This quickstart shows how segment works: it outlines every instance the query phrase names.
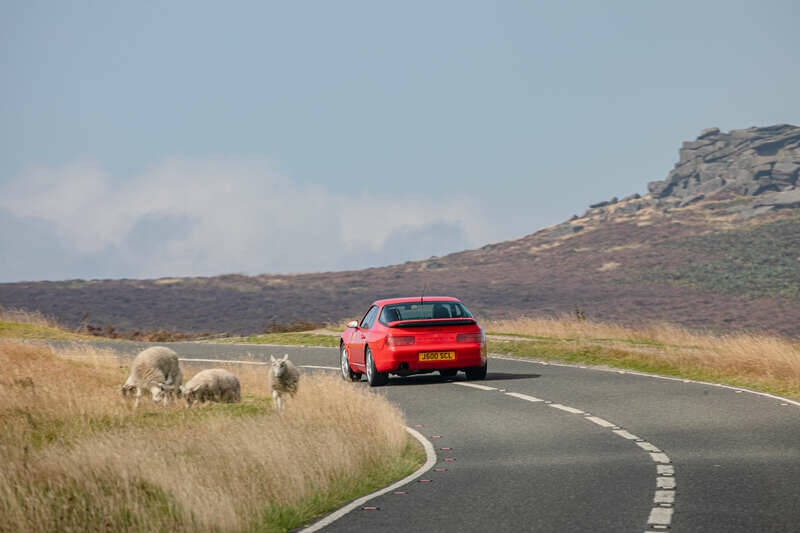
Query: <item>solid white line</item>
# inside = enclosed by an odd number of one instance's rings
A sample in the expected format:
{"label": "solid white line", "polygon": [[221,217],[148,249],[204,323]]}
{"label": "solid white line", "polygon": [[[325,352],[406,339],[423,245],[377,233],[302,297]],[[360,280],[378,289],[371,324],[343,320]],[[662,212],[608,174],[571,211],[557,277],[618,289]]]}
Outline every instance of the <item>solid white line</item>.
{"label": "solid white line", "polygon": [[625,430],[614,430],[613,433],[623,438],[630,440],[635,440],[639,438],[639,437]]}
{"label": "solid white line", "polygon": [[648,442],[636,442],[635,444],[646,451],[653,452],[661,452],[661,450],[652,444]]}
{"label": "solid white line", "polygon": [[648,519],[648,524],[655,525],[669,525],[671,522],[673,512],[673,508],[654,507],[656,508],[652,508],[650,515]]}
{"label": "solid white line", "polygon": [[235,360],[210,359],[194,358],[179,358],[179,361],[194,362],[226,363],[234,364],[255,365],[268,365],[271,363],[262,362]]}
{"label": "solid white line", "polygon": [[590,417],[586,417],[586,419],[596,424],[606,428],[614,427],[616,425],[612,423],[599,417],[589,416]]}
{"label": "solid white line", "polygon": [[513,392],[507,392],[506,395],[531,402],[542,402],[543,400],[535,397],[519,393]]}
{"label": "solid white line", "polygon": [[475,388],[481,390],[488,391],[493,390],[497,390],[496,388],[488,386],[471,383],[459,382],[453,382],[454,385],[456,385]]}
{"label": "solid white line", "polygon": [[301,533],[309,533],[320,530],[359,507],[370,500],[394,490],[395,490],[419,477],[432,468],[435,464],[437,459],[435,450],[433,444],[421,434],[417,431],[409,427],[405,427],[407,431],[422,444],[425,450],[427,458],[425,464],[412,474],[393,484],[356,500],[321,519],[307,528],[301,530]]}
{"label": "solid white line", "polygon": [[670,463],[671,461],[667,455],[663,453],[650,453],[650,455],[653,461],[659,463]]}
{"label": "solid white line", "polygon": [[339,370],[339,367],[324,366],[312,365],[297,365],[302,368],[321,369],[335,370]]}
{"label": "solid white line", "polygon": [[674,477],[657,477],[657,488],[662,489],[676,489],[676,481]]}
{"label": "solid white line", "polygon": [[654,503],[668,503],[672,504],[675,500],[675,491],[671,490],[658,490],[655,492]]}
{"label": "solid white line", "polygon": [[584,414],[584,411],[557,403],[552,403],[554,404],[549,404],[549,407],[555,408],[567,412],[574,414]]}
{"label": "solid white line", "polygon": [[[643,377],[703,385],[723,388],[736,391],[740,390],[747,393],[776,400],[800,407],[800,401],[768,393],[762,392],[740,387],[711,382],[686,379],[647,373],[630,370],[622,372],[628,374]],[[511,357],[498,354],[489,354],[490,358],[534,364],[582,369],[597,371],[619,373],[619,369],[591,366],[586,367],[573,364],[551,362],[532,359]]]}

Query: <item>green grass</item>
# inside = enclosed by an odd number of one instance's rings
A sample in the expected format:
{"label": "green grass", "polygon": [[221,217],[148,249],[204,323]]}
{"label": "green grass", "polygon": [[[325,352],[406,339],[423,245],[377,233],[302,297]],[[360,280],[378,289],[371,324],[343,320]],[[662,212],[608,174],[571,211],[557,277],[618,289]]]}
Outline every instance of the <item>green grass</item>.
{"label": "green grass", "polygon": [[79,340],[98,339],[95,337],[90,337],[76,334],[57,328],[35,324],[6,321],[0,321],[0,338],[27,339],[50,340]]}
{"label": "green grass", "polygon": [[267,505],[260,518],[251,523],[245,532],[284,532],[307,525],[315,519],[328,512],[339,507],[352,500],[375,491],[409,475],[422,465],[426,458],[424,450],[416,440],[410,437],[403,453],[397,460],[386,463],[370,465],[364,476],[357,479],[335,481],[328,492],[310,491],[310,495],[297,506]]}
{"label": "green grass", "polygon": [[339,336],[292,332],[290,333],[273,333],[253,335],[246,337],[221,339],[210,342],[227,343],[239,343],[262,344],[315,346],[330,347],[338,347],[339,343]]}
{"label": "green grass", "polygon": [[757,380],[697,366],[676,363],[668,358],[655,356],[651,353],[644,353],[586,342],[565,340],[556,340],[549,342],[503,341],[490,341],[489,352],[524,358],[533,358],[542,360],[610,367],[688,379],[726,384],[800,399],[800,388],[776,377],[763,380]]}

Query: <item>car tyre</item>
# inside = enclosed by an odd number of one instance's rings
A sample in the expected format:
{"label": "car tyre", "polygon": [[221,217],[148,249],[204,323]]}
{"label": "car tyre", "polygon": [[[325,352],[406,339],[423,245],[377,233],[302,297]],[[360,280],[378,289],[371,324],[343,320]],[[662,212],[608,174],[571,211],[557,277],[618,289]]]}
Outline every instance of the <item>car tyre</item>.
{"label": "car tyre", "polygon": [[365,350],[366,368],[367,380],[370,386],[373,387],[385,385],[388,381],[388,372],[378,372],[376,368],[370,348],[367,346]]}
{"label": "car tyre", "polygon": [[356,382],[360,381],[362,374],[354,371],[350,365],[348,353],[343,342],[340,346],[340,375],[345,381]]}
{"label": "car tyre", "polygon": [[488,362],[482,366],[478,367],[474,367],[466,369],[465,373],[466,373],[467,380],[485,380],[487,373]]}
{"label": "car tyre", "polygon": [[456,376],[459,370],[455,369],[440,369],[438,372],[442,378],[452,378]]}

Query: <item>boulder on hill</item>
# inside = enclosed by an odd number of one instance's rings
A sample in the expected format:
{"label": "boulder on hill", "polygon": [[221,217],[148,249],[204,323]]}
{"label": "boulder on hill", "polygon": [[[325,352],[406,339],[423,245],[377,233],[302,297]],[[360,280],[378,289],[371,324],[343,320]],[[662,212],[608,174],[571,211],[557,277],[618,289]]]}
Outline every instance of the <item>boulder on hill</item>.
{"label": "boulder on hill", "polygon": [[755,196],[772,192],[778,192],[798,185],[800,173],[800,127],[784,124],[772,126],[731,131],[725,134],[716,128],[705,129],[695,141],[683,143],[678,162],[665,180],[648,183],[648,188],[654,198],[676,197],[682,199],[695,197],[701,194],[708,196],[723,191],[730,191],[736,194]]}

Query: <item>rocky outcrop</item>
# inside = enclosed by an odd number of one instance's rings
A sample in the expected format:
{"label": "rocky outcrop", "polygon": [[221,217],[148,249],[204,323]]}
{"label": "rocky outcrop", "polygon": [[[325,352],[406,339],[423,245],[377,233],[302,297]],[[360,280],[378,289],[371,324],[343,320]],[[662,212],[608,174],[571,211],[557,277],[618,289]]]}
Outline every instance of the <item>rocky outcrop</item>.
{"label": "rocky outcrop", "polygon": [[682,200],[703,196],[707,197],[722,191],[729,191],[736,194],[755,196],[771,192],[780,192],[799,185],[800,167],[800,127],[789,125],[776,125],[767,127],[736,130],[725,133],[716,128],[704,129],[695,141],[685,142],[680,150],[680,159],[665,180],[648,183],[648,189],[654,198],[678,197]]}

